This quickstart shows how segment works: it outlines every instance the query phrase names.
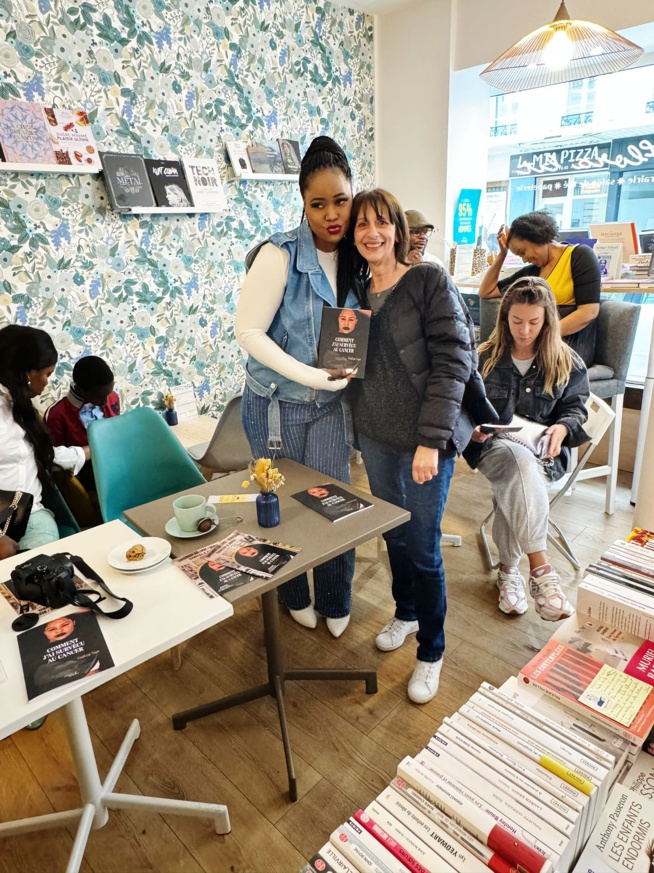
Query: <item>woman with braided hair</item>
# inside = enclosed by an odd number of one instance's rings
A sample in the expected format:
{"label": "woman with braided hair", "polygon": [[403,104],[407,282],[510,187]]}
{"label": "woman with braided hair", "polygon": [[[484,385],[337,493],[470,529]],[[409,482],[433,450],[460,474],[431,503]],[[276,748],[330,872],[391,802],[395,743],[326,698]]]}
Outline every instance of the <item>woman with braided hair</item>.
{"label": "woman with braided hair", "polygon": [[[342,393],[352,375],[352,370],[327,371],[314,366],[324,306],[355,308],[360,306],[353,276],[353,263],[346,238],[352,205],[352,173],[344,150],[330,137],[320,136],[312,141],[301,163],[299,182],[304,208],[301,226],[287,232],[276,233],[247,256],[248,273],[242,286],[236,317],[236,339],[248,355],[245,390],[242,403],[244,428],[254,457],[290,458],[340,481],[349,482],[349,462],[352,440],[349,411],[342,401]],[[338,638],[349,623],[354,549],[314,569],[314,607],[305,573],[278,588],[279,601],[303,627],[317,627],[317,613],[325,617],[330,634]]]}

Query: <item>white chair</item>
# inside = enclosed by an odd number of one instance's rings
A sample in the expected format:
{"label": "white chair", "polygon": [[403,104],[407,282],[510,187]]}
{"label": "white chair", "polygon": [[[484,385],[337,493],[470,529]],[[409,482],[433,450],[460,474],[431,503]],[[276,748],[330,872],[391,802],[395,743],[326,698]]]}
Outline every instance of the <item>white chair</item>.
{"label": "white chair", "polygon": [[[556,492],[550,501],[550,512],[549,525],[555,533],[548,530],[548,539],[570,562],[576,569],[580,569],[580,564],[564,534],[558,525],[551,519],[551,509],[565,496],[570,493],[572,487],[582,471],[592,452],[613,422],[616,414],[607,403],[591,393],[586,404],[588,419],[583,427],[590,440],[578,449],[580,456],[574,469],[551,486]],[[485,527],[494,515],[494,508],[481,524],[480,534],[487,565],[491,571],[498,567],[498,562],[493,561]]]}

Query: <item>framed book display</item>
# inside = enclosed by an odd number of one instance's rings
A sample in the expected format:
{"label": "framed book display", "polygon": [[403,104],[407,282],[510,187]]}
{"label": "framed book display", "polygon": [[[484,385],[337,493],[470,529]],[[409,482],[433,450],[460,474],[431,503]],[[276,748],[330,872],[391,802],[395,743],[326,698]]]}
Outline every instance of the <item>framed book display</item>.
{"label": "framed book display", "polygon": [[290,174],[299,174],[301,163],[300,147],[298,141],[285,139],[279,139],[278,141],[285,173]]}
{"label": "framed book display", "polygon": [[157,206],[162,207],[181,208],[179,207],[194,206],[181,163],[173,160],[160,160],[146,159],[145,164]]}
{"label": "framed book display", "polygon": [[211,158],[183,158],[183,165],[187,183],[195,208],[206,208],[211,211],[219,211],[227,208],[227,200],[215,160]]}
{"label": "framed book display", "polygon": [[278,143],[272,141],[263,141],[247,148],[253,173],[270,174],[282,174],[285,172]]}
{"label": "framed book display", "polygon": [[113,207],[121,212],[137,207],[155,207],[155,200],[151,187],[144,159],[139,155],[102,152],[100,154],[106,185]]}
{"label": "framed book display", "polygon": [[0,141],[5,161],[12,163],[29,163],[56,164],[57,162],[43,108],[40,104],[13,100],[0,100]]}
{"label": "framed book display", "polygon": [[228,156],[232,166],[234,173],[237,177],[252,172],[252,168],[248,154],[248,149],[247,144],[239,141],[227,141],[225,144]]}
{"label": "framed book display", "polygon": [[86,165],[100,171],[102,167],[99,155],[86,111],[82,110],[61,109],[57,107],[44,107],[43,112],[46,120],[56,162],[63,165],[75,166]]}

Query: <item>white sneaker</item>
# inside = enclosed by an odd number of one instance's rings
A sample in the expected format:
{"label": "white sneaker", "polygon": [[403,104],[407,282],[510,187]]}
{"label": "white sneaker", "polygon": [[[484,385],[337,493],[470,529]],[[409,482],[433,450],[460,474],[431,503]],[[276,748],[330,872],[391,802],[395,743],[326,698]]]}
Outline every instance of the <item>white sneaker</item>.
{"label": "white sneaker", "polygon": [[317,615],[312,604],[309,605],[309,606],[301,610],[297,610],[289,609],[291,617],[299,624],[310,629],[315,629],[317,625]]}
{"label": "white sneaker", "polygon": [[499,568],[496,583],[500,593],[499,602],[498,606],[501,611],[506,614],[511,614],[522,615],[528,610],[528,604],[526,598],[525,580],[519,572],[517,568],[512,568],[511,572],[505,573]]}
{"label": "white sneaker", "polygon": [[411,701],[418,704],[424,704],[433,698],[438,691],[440,676],[443,662],[442,657],[439,661],[433,662],[427,662],[418,660],[408,685],[408,695]]}
{"label": "white sneaker", "polygon": [[536,570],[537,576],[530,576],[529,585],[531,594],[535,602],[535,608],[540,617],[547,621],[556,621],[571,616],[574,610],[561,588],[558,576],[549,564]]}
{"label": "white sneaker", "polygon": [[377,648],[383,651],[391,651],[401,647],[408,635],[418,632],[418,621],[404,621],[394,618],[389,621],[377,636],[375,640]]}

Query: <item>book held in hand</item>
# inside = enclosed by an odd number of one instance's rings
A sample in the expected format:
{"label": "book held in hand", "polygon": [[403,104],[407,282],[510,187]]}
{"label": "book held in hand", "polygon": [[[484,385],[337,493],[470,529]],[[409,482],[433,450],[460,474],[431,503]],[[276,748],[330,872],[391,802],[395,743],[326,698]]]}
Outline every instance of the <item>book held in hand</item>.
{"label": "book held in hand", "polygon": [[113,667],[114,663],[98,623],[96,614],[90,610],[74,612],[52,619],[20,634],[17,639],[29,701],[46,692]]}
{"label": "book held in hand", "polygon": [[365,372],[370,325],[370,311],[326,306],[323,310],[318,349],[318,367],[331,370],[356,369],[354,378],[363,379]]}
{"label": "book held in hand", "polygon": [[349,492],[335,483],[325,483],[291,495],[294,499],[323,516],[332,522],[336,522],[362,511],[371,507],[371,503]]}
{"label": "book held in hand", "polygon": [[158,207],[181,208],[194,206],[182,167],[181,162],[173,160],[159,160],[147,159],[145,163],[154,195]]}
{"label": "book held in hand", "polygon": [[105,181],[112,205],[119,211],[127,211],[133,208],[150,208],[156,205],[155,199],[151,187],[144,159],[140,156],[135,154],[123,154],[107,152],[100,152]]}

